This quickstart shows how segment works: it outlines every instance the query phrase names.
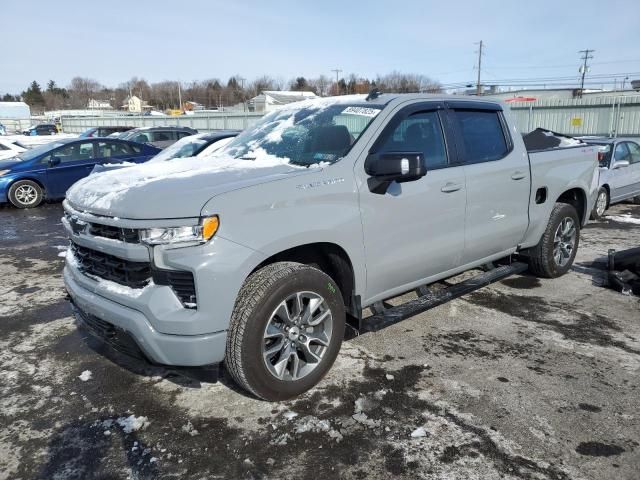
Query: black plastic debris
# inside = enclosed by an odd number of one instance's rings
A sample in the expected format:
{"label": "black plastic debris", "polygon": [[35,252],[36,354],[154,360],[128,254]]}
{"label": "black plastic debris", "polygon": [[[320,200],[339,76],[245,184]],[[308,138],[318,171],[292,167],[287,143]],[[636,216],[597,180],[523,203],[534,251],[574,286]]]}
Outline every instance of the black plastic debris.
{"label": "black plastic debris", "polygon": [[607,286],[626,295],[634,294],[640,296],[640,247],[618,252],[612,249],[608,251],[608,263]]}
{"label": "black plastic debris", "polygon": [[587,145],[580,140],[564,134],[541,128],[537,128],[528,134],[523,135],[523,139],[527,151],[537,151],[558,148],[565,148],[574,146]]}

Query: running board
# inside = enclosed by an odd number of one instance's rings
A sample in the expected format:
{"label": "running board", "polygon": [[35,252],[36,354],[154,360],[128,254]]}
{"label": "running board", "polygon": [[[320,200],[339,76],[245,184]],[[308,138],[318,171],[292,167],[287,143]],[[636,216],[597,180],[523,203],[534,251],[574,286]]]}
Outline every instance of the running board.
{"label": "running board", "polygon": [[514,274],[522,273],[528,269],[528,264],[520,262],[515,262],[508,265],[503,265],[480,274],[476,276],[438,291],[432,291],[422,286],[418,291],[421,296],[416,299],[394,307],[384,309],[383,311],[361,320],[360,325],[360,334],[368,332],[378,331],[382,329],[466,294],[467,294]]}

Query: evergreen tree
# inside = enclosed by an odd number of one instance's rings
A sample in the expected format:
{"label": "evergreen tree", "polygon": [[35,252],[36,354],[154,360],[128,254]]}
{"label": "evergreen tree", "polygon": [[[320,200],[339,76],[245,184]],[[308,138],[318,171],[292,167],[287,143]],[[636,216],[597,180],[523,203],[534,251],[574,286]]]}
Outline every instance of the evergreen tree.
{"label": "evergreen tree", "polygon": [[31,106],[44,106],[45,102],[41,89],[40,85],[34,80],[26,91],[22,95],[25,102],[26,103]]}

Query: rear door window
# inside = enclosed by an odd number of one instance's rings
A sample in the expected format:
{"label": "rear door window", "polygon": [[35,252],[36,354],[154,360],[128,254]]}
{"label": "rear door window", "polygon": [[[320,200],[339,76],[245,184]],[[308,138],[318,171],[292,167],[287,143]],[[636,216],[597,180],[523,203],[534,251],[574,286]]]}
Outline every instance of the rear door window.
{"label": "rear door window", "polygon": [[111,158],[118,158],[129,157],[135,155],[135,151],[126,144],[118,142],[98,142],[98,158],[108,159]]}
{"label": "rear door window", "polygon": [[151,141],[155,142],[168,141],[175,140],[175,132],[171,131],[155,131],[157,132],[152,132],[152,136],[153,140]]}
{"label": "rear door window", "polygon": [[464,150],[464,163],[469,164],[498,160],[506,156],[509,152],[509,147],[500,112],[491,110],[461,110],[455,110],[455,120]]}
{"label": "rear door window", "polygon": [[640,163],[640,146],[637,144],[633,142],[627,142],[627,144],[630,154],[630,163],[634,164],[639,163]]}

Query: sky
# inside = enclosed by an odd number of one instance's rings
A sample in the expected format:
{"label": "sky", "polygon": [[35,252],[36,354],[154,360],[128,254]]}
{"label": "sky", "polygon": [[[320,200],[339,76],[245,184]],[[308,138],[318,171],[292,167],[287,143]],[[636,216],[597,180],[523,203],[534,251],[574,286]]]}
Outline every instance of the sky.
{"label": "sky", "polygon": [[370,78],[394,71],[423,74],[447,86],[476,82],[478,41],[483,40],[482,83],[520,84],[520,80],[566,77],[577,80],[581,49],[594,49],[588,82],[610,82],[600,75],[618,74],[640,79],[639,0],[578,1],[430,1],[426,0],[368,1],[268,1],[166,0],[38,1],[28,3],[4,0],[0,9],[0,93],[21,93],[33,79],[44,85],[51,79],[65,87],[74,76],[90,77],[112,88],[136,75],[149,81],[178,80],[185,82],[215,78],[225,81],[236,74],[251,80],[264,74],[287,81],[297,76],[316,77],[322,74],[335,78],[332,68]]}

